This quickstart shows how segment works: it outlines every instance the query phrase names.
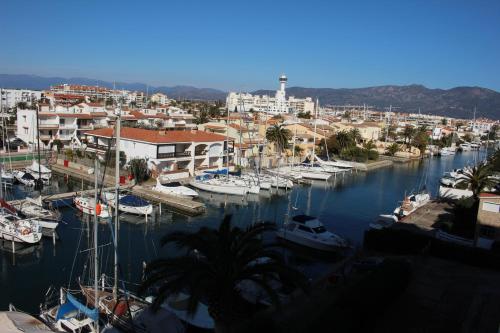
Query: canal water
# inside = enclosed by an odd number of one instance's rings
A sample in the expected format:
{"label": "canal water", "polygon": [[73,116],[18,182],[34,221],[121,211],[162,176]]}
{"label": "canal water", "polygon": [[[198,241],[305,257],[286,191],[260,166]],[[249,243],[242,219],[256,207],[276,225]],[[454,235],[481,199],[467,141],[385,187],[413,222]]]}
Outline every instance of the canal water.
{"label": "canal water", "polygon": [[[174,230],[196,231],[202,226],[217,227],[225,214],[233,214],[233,224],[243,227],[259,221],[274,221],[280,225],[288,215],[307,214],[318,216],[327,228],[345,237],[355,246],[360,246],[368,224],[380,214],[391,212],[406,193],[417,190],[424,186],[435,196],[438,190],[439,179],[444,172],[470,164],[478,157],[476,152],[464,152],[451,156],[428,159],[367,172],[353,172],[327,182],[315,182],[311,185],[294,187],[291,191],[267,192],[242,198],[201,193],[201,200],[207,204],[207,211],[203,216],[189,217],[167,210],[163,205],[161,217],[151,219],[146,223],[141,219],[124,216],[120,223],[119,238],[119,253],[121,277],[132,284],[128,287],[134,289],[141,278],[143,263],[159,257],[178,253],[174,247],[161,248],[160,240],[163,235]],[[90,235],[88,231],[92,224],[86,216],[82,216],[74,207],[68,206],[61,209],[63,220],[58,229],[59,239],[54,245],[52,239],[43,239],[40,245],[17,251],[15,255],[3,247],[0,253],[0,309],[6,309],[9,303],[25,311],[36,313],[47,289],[51,286],[58,288],[62,286],[75,288],[78,276],[87,281],[89,277],[89,261]],[[108,224],[99,224],[100,270],[111,276],[113,257],[111,233]],[[331,259],[320,258],[305,252],[300,255],[289,256],[290,264],[295,265],[311,277],[319,273]],[[45,194],[80,190],[82,185],[78,182],[67,183],[62,179],[55,178],[52,185],[44,190]],[[16,185],[9,194],[9,199],[38,195],[20,185]]]}

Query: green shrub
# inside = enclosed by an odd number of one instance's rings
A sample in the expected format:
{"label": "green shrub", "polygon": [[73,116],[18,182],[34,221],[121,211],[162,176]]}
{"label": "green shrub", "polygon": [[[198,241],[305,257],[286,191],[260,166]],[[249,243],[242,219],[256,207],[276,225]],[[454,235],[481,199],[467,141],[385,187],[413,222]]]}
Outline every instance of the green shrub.
{"label": "green shrub", "polygon": [[378,151],[374,150],[368,150],[367,153],[368,159],[371,160],[378,160],[379,156],[379,155]]}
{"label": "green shrub", "polygon": [[362,163],[367,161],[368,159],[368,154],[366,150],[362,148],[355,146],[351,147],[345,148],[340,152],[340,157],[345,160],[348,160]]}

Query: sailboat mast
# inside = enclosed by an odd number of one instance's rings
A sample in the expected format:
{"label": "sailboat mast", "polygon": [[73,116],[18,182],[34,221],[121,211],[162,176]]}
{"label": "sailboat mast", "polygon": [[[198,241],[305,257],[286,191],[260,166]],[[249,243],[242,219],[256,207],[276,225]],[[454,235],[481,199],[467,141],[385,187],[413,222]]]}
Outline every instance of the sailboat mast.
{"label": "sailboat mast", "polygon": [[[94,164],[95,185],[94,202],[94,245],[94,307],[99,313],[99,304],[98,300],[99,296],[98,291],[98,280],[99,276],[98,271],[98,228],[97,205],[98,203],[97,199],[98,195],[98,162],[96,157]],[[99,332],[99,323],[97,319],[95,322],[95,328],[96,332]]]}
{"label": "sailboat mast", "polygon": [[318,97],[316,101],[316,106],[314,120],[314,128],[313,141],[313,145],[311,162],[311,166],[313,166],[315,158],[315,151],[316,139],[317,121],[318,112],[319,106],[319,102]]}
{"label": "sailboat mast", "polygon": [[[229,124],[229,106],[227,112],[226,131],[226,156],[227,162],[226,160],[227,168],[226,178],[229,179],[229,134],[228,130]],[[241,94],[240,97],[241,99]]]}
{"label": "sailboat mast", "polygon": [[36,189],[40,191],[40,195],[43,188],[43,181],[41,175],[41,166],[40,147],[40,139],[39,120],[39,107],[37,104],[36,108],[36,112],[37,132],[37,141],[38,161],[38,167],[39,177],[35,184]]}
{"label": "sailboat mast", "polygon": [[114,280],[113,295],[115,300],[117,300],[118,290],[118,256],[117,252],[118,234],[119,212],[119,182],[120,154],[121,116],[121,106],[119,105],[116,111],[116,121],[115,128],[116,126],[115,133],[116,138],[115,149],[116,156],[115,159],[115,218],[114,231],[115,235],[114,240]]}

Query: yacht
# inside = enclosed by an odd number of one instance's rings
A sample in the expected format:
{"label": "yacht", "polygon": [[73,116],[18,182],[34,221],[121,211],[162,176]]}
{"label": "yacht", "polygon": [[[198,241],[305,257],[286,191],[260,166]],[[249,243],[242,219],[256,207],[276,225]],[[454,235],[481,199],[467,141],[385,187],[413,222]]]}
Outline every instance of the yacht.
{"label": "yacht", "polygon": [[459,145],[463,152],[464,151],[470,151],[472,150],[471,145],[470,143],[466,142],[464,143],[463,143]]}
{"label": "yacht", "polygon": [[330,166],[339,168],[344,169],[352,169],[353,167],[353,165],[351,163],[343,161],[333,161],[329,160],[327,161],[323,160],[316,155],[315,154],[315,158],[318,163],[322,166]]}
{"label": "yacht", "polygon": [[197,192],[185,186],[178,182],[170,182],[165,184],[161,184],[160,180],[157,178],[157,184],[151,188],[153,190],[162,193],[175,196],[186,198],[194,198],[198,196]]}
{"label": "yacht", "polygon": [[285,226],[277,231],[277,236],[288,241],[312,248],[325,251],[336,251],[342,248],[346,248],[348,245],[347,241],[335,234],[329,231],[327,231],[323,224],[316,217],[305,215],[295,215],[291,221],[285,224]]}
{"label": "yacht", "polygon": [[96,205],[94,198],[82,197],[83,196],[78,196],[73,199],[74,204],[78,209],[85,214],[94,215],[94,206],[97,211],[97,216],[100,218],[110,218],[109,208],[106,204],[98,203]]}
{"label": "yacht", "polygon": [[17,181],[26,186],[30,186],[31,187],[35,185],[35,182],[36,178],[32,175],[29,173],[19,170],[14,173],[14,177]]}
{"label": "yacht", "polygon": [[[151,203],[145,200],[140,197],[133,195],[129,194],[127,195],[119,195],[119,211],[139,215],[150,215],[153,211],[153,207]],[[113,208],[116,206],[115,201],[115,193],[108,192],[104,192],[102,195],[103,201]]]}
{"label": "yacht", "polygon": [[28,219],[21,219],[16,216],[4,211],[5,212],[0,213],[0,238],[9,241],[13,241],[19,243],[30,244],[34,244],[39,243],[42,237],[42,233],[41,226],[35,221]]}
{"label": "yacht", "polygon": [[427,204],[430,200],[430,193],[422,192],[417,194],[413,194],[406,196],[404,200],[401,205],[395,208],[394,213],[398,218],[402,218],[409,215],[419,208]]}
{"label": "yacht", "polygon": [[35,199],[27,197],[22,201],[18,203],[13,206],[21,217],[42,219],[46,221],[55,221],[57,222],[61,220],[61,216],[60,211],[43,208],[41,197]]}

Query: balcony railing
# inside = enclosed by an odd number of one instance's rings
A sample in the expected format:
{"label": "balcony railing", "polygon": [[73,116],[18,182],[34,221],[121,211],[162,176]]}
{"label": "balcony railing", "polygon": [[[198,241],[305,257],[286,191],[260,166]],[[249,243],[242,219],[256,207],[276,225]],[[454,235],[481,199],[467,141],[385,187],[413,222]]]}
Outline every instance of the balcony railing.
{"label": "balcony railing", "polygon": [[106,150],[109,148],[105,145],[99,145],[92,143],[87,143],[87,147],[90,148],[101,150]]}
{"label": "balcony railing", "polygon": [[161,153],[159,153],[157,154],[157,158],[161,159],[162,158],[166,158],[185,157],[191,157],[191,151],[187,150],[188,151],[180,152]]}

